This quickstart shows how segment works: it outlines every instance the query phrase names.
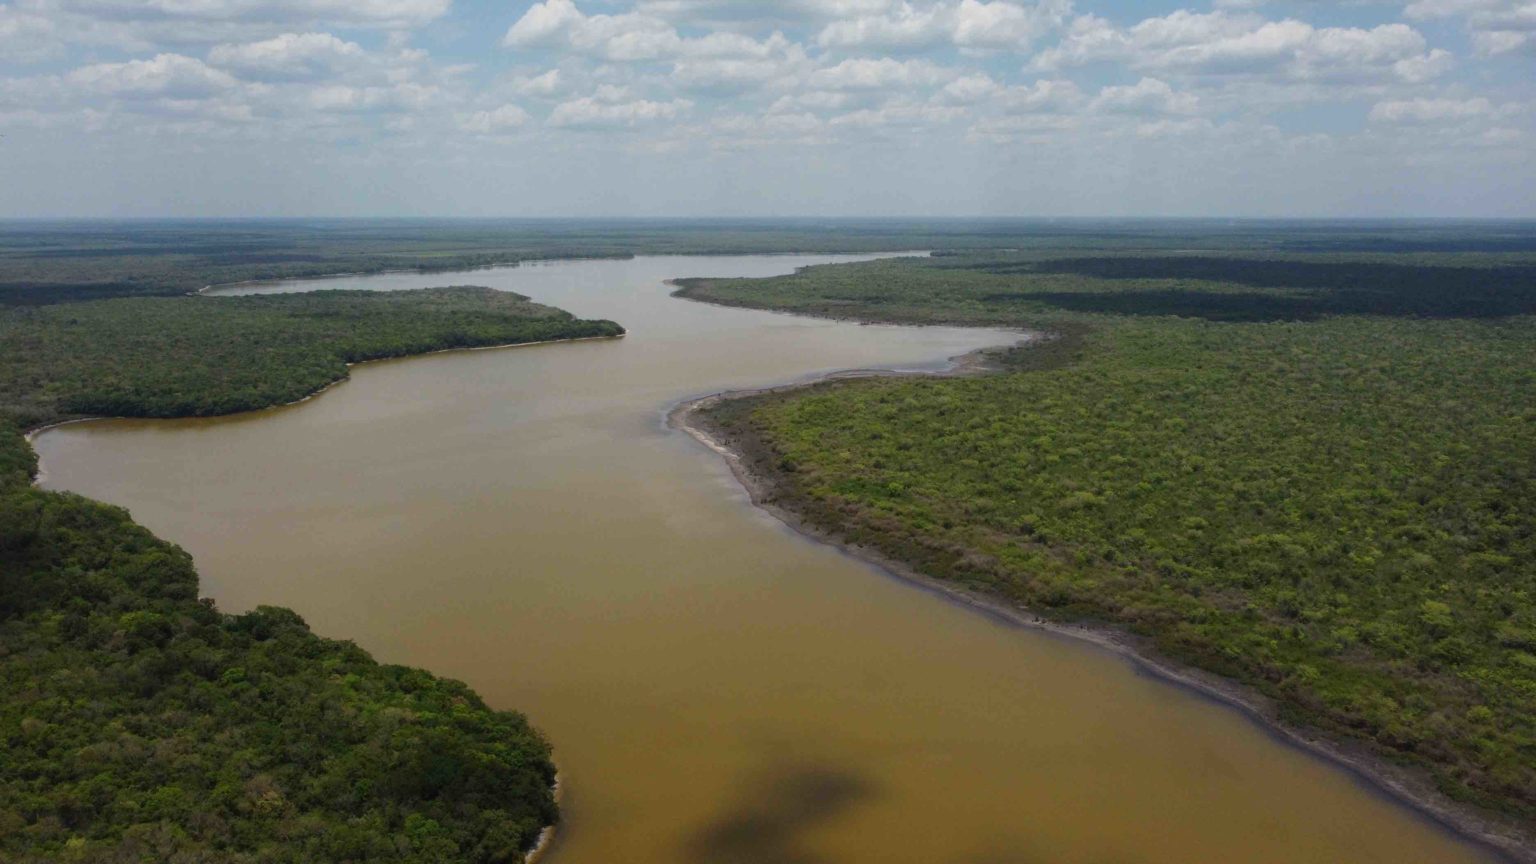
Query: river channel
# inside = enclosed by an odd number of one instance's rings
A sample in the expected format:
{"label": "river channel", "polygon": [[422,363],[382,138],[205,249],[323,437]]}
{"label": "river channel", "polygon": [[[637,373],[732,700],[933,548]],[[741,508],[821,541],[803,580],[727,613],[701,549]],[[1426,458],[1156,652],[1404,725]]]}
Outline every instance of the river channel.
{"label": "river channel", "polygon": [[849,367],[939,368],[951,356],[1019,338],[1004,331],[855,325],[692,303],[668,297],[667,277],[770,275],[836,259],[825,255],[571,261],[450,274],[392,274],[230,288],[226,292],[487,285],[629,328],[626,339],[444,354],[357,366],[351,380],[299,405],[216,420],[87,422],[48,431],[37,438],[48,485],[129,507],[140,522],[195,554],[207,593],[229,612],[264,604],[293,607],[322,635],[354,640],[380,658],[465,680],[496,707],[525,711],[553,742],[563,778],[565,820],[548,860],[556,864],[934,864],[1252,864],[1472,862],[1488,858],[1340,769],[1284,743],[1237,711],[1143,674],[1123,658],[1067,638],[1021,629],[917,588],[795,534],[751,506],[719,457],[662,422],[669,405],[718,390],[778,384]]}

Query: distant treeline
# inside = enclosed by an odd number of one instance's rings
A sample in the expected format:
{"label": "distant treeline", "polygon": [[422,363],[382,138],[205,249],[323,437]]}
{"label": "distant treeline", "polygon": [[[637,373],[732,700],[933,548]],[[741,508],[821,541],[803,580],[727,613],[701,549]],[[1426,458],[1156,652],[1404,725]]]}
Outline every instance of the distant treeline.
{"label": "distant treeline", "polygon": [[1062,255],[1110,250],[1128,253],[1180,250],[1237,251],[1379,252],[1411,249],[1423,253],[1481,251],[1497,256],[1536,255],[1536,222],[1237,222],[1186,220],[786,220],[309,220],[0,222],[0,305],[33,305],[121,296],[154,296],[187,293],[208,285],[257,279],[298,278],[400,269],[440,271],[567,257],[623,257],[640,254],[731,254],[1013,249]]}

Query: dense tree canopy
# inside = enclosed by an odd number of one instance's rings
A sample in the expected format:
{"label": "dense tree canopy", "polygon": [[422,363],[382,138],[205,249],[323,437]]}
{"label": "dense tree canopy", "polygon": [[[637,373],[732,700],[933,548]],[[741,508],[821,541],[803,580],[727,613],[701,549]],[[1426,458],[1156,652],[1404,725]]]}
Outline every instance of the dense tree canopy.
{"label": "dense tree canopy", "polygon": [[614,322],[582,320],[512,293],[465,286],[394,292],[334,291],[228,297],[135,298],[0,310],[0,409],[29,424],[80,415],[170,417],[224,414],[294,401],[346,376],[347,363],[448,349],[623,334]]}

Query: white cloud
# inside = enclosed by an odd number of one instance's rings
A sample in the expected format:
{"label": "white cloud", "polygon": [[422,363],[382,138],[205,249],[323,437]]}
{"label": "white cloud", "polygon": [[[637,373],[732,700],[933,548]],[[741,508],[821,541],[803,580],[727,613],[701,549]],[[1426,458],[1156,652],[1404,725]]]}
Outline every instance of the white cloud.
{"label": "white cloud", "polygon": [[429,24],[449,11],[452,0],[10,0],[9,4],[0,4],[0,65],[55,55],[69,45],[144,54],[163,53],[198,54],[217,44],[259,42],[281,34],[365,28],[401,33]]}
{"label": "white cloud", "polygon": [[0,5],[0,58],[13,63],[28,63],[44,59],[55,54],[58,49],[56,26],[48,17],[7,5]]}
{"label": "white cloud", "polygon": [[56,8],[68,12],[123,21],[214,21],[329,22],[339,26],[384,27],[391,28],[422,26],[449,12],[452,0],[55,0]]}
{"label": "white cloud", "polygon": [[1495,55],[1521,51],[1536,52],[1536,3],[1531,0],[1420,0],[1406,7],[1405,13],[1409,18],[1419,20],[1458,17],[1464,18],[1475,48],[1482,55]]}
{"label": "white cloud", "polygon": [[1196,135],[1213,131],[1217,127],[1206,118],[1164,118],[1136,124],[1132,131],[1136,138],[1151,139]]}
{"label": "white cloud", "polygon": [[548,119],[551,126],[565,128],[600,128],[631,127],[672,120],[689,110],[693,103],[687,100],[677,99],[664,102],[642,99],[624,101],[615,93],[600,93],[595,96],[571,100],[557,105]]}
{"label": "white cloud", "polygon": [[364,56],[364,50],[355,43],[343,40],[327,33],[287,33],[264,41],[242,44],[221,44],[210,50],[208,58],[212,64],[239,73],[242,77],[275,80],[300,80],[317,78],[345,65],[354,64]]}
{"label": "white cloud", "polygon": [[873,128],[893,126],[912,127],[921,127],[950,122],[964,115],[964,109],[958,107],[937,105],[904,99],[898,99],[875,108],[863,109],[834,117],[830,122],[833,127],[854,128]]}
{"label": "white cloud", "polygon": [[765,57],[788,50],[789,41],[777,32],[763,41],[734,33],[714,32],[698,38],[681,36],[675,27],[661,18],[639,12],[587,15],[571,0],[544,0],[529,8],[509,29],[502,40],[505,47],[538,50],[573,51],[616,62],[640,62],[672,59],[680,57]]}
{"label": "white cloud", "polygon": [[686,55],[675,63],[671,77],[674,83],[686,90],[724,94],[737,94],[772,83],[789,84],[802,79],[815,68],[802,47],[790,42],[779,33],[774,33],[769,39],[759,42],[729,34],[714,34],[686,43]]}
{"label": "white cloud", "polygon": [[1086,99],[1082,91],[1073,81],[1061,79],[1057,80],[1041,80],[1028,85],[1018,85],[1006,88],[1001,93],[997,102],[1003,111],[1010,114],[1060,113],[1072,111],[1080,107]]}
{"label": "white cloud", "polygon": [[1029,2],[968,0],[942,2],[870,4],[858,13],[827,23],[816,39],[822,47],[854,49],[920,49],[950,43],[963,48],[1025,50],[1037,39],[1062,24],[1072,9],[1071,0],[1036,0]]}
{"label": "white cloud", "polygon": [[1495,110],[1489,99],[1480,97],[1464,100],[1445,98],[1423,98],[1403,100],[1390,100],[1377,103],[1370,112],[1370,119],[1375,122],[1402,124],[1425,124],[1490,116]]}
{"label": "white cloud", "polygon": [[383,86],[357,86],[342,84],[326,85],[307,91],[307,105],[313,110],[324,113],[356,113],[399,112],[423,109],[439,94],[438,87],[411,82],[405,82]]}
{"label": "white cloud", "polygon": [[1124,86],[1106,86],[1093,102],[1093,108],[1099,112],[1142,114],[1192,114],[1197,110],[1198,100],[1192,94],[1176,92],[1167,82],[1152,78],[1142,78],[1137,84]]}
{"label": "white cloud", "polygon": [[525,47],[556,44],[572,30],[582,25],[587,19],[577,8],[572,0],[547,0],[533,5],[508,31],[502,40],[506,46]]}
{"label": "white cloud", "polygon": [[227,73],[209,66],[199,59],[173,54],[161,54],[151,59],[91,65],[74,70],[65,77],[68,83],[79,88],[100,94],[122,98],[157,98],[184,99],[206,97],[235,88],[238,84],[237,80]]}
{"label": "white cloud", "polygon": [[1284,80],[1351,81],[1378,79],[1420,81],[1445,71],[1451,58],[1446,51],[1429,48],[1422,34],[1405,24],[1395,23],[1369,28],[1317,27],[1294,18],[1271,22],[1253,14],[1224,12],[1194,13],[1182,10],[1163,17],[1148,19],[1124,30],[1103,19],[1086,15],[1076,20],[1059,46],[1042,53],[1036,62],[1038,68],[1057,69],[1097,61],[1118,61],[1138,70],[1201,76],[1261,76]]}
{"label": "white cloud", "polygon": [[936,6],[918,7],[904,2],[892,9],[878,14],[862,16],[832,22],[823,29],[816,39],[822,47],[853,48],[913,49],[933,46],[946,37],[950,26],[945,11]]}
{"label": "white cloud", "polygon": [[466,131],[478,134],[492,134],[504,132],[519,128],[527,124],[531,119],[527,112],[517,105],[507,103],[493,109],[474,112],[460,118],[460,127]]}
{"label": "white cloud", "polygon": [[1009,2],[980,2],[976,0],[964,0],[956,10],[953,36],[955,44],[965,47],[1024,50],[1041,37],[1061,26],[1072,9],[1072,0],[1044,0],[1029,4]]}
{"label": "white cloud", "polygon": [[863,58],[845,60],[834,66],[817,70],[811,77],[811,82],[816,88],[830,90],[869,90],[934,86],[956,77],[953,72],[926,60],[900,61],[887,57],[877,59]]}
{"label": "white cloud", "polygon": [[737,27],[749,25],[794,25],[823,22],[861,15],[879,14],[895,6],[896,0],[639,0],[635,9],[642,13],[675,21],[723,27]]}
{"label": "white cloud", "polygon": [[548,97],[554,95],[562,89],[563,83],[559,69],[551,69],[536,76],[525,76],[514,79],[512,83],[513,90],[521,95],[539,97]]}
{"label": "white cloud", "polygon": [[741,93],[798,74],[797,68],[805,65],[804,57],[791,59],[725,58],[691,59],[679,61],[674,67],[670,80],[684,89],[697,92],[711,92],[723,94]]}
{"label": "white cloud", "polygon": [[992,77],[984,73],[977,73],[958,78],[946,84],[942,91],[942,95],[946,100],[957,103],[968,104],[984,100],[998,93],[1003,88]]}
{"label": "white cloud", "polygon": [[855,97],[851,93],[822,90],[810,90],[778,98],[768,109],[769,113],[794,113],[810,111],[824,111],[841,110],[853,102]]}

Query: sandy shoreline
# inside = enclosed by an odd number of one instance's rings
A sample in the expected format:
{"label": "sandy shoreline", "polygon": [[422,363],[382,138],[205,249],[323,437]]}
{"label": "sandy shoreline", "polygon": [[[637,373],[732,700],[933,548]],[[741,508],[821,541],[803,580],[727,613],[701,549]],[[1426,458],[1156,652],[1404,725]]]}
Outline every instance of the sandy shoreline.
{"label": "sandy shoreline", "polygon": [[[1447,798],[1424,773],[1392,763],[1353,742],[1341,741],[1283,723],[1273,700],[1243,684],[1161,656],[1150,643],[1110,625],[1071,624],[1049,620],[1009,602],[924,575],[907,564],[868,547],[853,544],[801,518],[797,513],[773,503],[775,481],[748,466],[747,455],[722,440],[699,412],[722,401],[803,389],[823,382],[865,377],[954,376],[983,374],[995,370],[987,356],[1009,346],[997,346],[953,358],[949,367],[938,372],[905,372],[865,369],[831,373],[811,380],[765,388],[726,391],[680,402],[667,413],[667,425],[683,431],[722,458],[755,505],[810,541],[828,544],[880,571],[1011,624],[1085,642],[1128,659],[1139,670],[1240,711],[1282,741],[1342,767],[1372,789],[1506,861],[1536,864],[1536,829],[1507,821]],[[1038,340],[1042,334],[1027,334],[1024,342]]]}

